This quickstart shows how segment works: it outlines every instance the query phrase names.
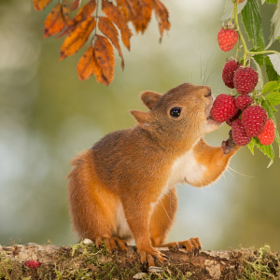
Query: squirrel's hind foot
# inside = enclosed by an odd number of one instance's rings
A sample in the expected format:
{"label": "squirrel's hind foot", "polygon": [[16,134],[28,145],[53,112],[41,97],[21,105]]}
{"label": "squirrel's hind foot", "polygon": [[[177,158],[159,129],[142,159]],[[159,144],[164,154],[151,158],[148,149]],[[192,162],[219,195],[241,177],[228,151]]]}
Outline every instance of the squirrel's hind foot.
{"label": "squirrel's hind foot", "polygon": [[126,242],[116,237],[113,237],[105,235],[106,236],[98,236],[95,240],[95,244],[97,248],[101,248],[104,242],[106,246],[106,249],[110,251],[118,251],[118,250],[127,252],[125,251],[129,250],[127,248],[128,246]]}
{"label": "squirrel's hind foot", "polygon": [[170,249],[168,250],[178,251],[178,249],[185,249],[189,252],[192,252],[193,255],[196,256],[201,252],[202,246],[202,245],[199,238],[197,236],[196,238],[192,238],[188,240],[176,242],[172,242],[160,245],[159,247],[167,247]]}
{"label": "squirrel's hind foot", "polygon": [[138,249],[139,255],[140,253],[140,258],[142,263],[147,263],[149,267],[151,266],[155,266],[155,261],[159,261],[161,263],[159,264],[168,265],[168,257],[164,254],[155,249],[146,251],[147,250]]}

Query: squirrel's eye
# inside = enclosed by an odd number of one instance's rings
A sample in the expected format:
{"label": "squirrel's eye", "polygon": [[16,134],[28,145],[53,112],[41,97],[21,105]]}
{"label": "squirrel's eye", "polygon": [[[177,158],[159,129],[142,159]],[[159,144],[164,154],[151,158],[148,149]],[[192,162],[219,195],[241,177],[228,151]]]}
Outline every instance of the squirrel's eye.
{"label": "squirrel's eye", "polygon": [[170,112],[170,116],[176,118],[178,118],[180,116],[182,108],[178,107],[175,107],[171,109]]}

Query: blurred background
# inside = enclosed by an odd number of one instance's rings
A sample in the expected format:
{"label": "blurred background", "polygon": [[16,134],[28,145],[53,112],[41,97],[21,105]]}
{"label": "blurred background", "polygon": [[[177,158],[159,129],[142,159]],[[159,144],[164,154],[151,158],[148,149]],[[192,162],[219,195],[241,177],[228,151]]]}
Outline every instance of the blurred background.
{"label": "blurred background", "polygon": [[[76,71],[76,65],[84,49],[77,54],[58,63],[59,49],[64,39],[49,38],[42,40],[44,21],[51,7],[41,12],[35,12],[31,0],[0,0],[0,222],[0,244],[5,245],[16,243],[36,242],[43,244],[50,242],[60,245],[68,245],[78,241],[77,236],[72,231],[68,209],[66,176],[71,169],[69,162],[79,151],[89,148],[104,135],[112,131],[133,126],[135,122],[127,110],[132,109],[146,110],[139,100],[140,91],[149,89],[162,93],[184,82],[210,85],[215,95],[230,92],[222,83],[221,72],[226,59],[235,53],[225,53],[220,50],[216,40],[225,1],[221,0],[193,0],[162,1],[167,7],[170,13],[171,29],[160,44],[157,24],[154,18],[144,35],[132,36],[130,53],[124,49],[125,69],[121,70],[120,59],[116,57],[115,79],[109,87],[97,83],[94,77],[84,82],[79,81]],[[268,243],[274,250],[280,250],[280,160],[277,156],[274,164],[267,169],[269,159],[257,151],[253,157],[245,146],[232,160],[228,169],[220,179],[209,187],[201,189],[186,185],[178,186],[179,208],[175,224],[169,236],[169,240],[183,240],[196,236],[200,237],[205,249],[223,249],[253,246],[258,247]],[[207,141],[214,145],[218,145],[227,138],[229,127],[224,124],[219,130],[207,136]],[[266,41],[268,41],[270,29],[270,20],[274,7],[266,4],[262,8]],[[280,50],[279,44],[274,44],[272,48]],[[277,112],[278,123],[280,124],[280,116]]]}

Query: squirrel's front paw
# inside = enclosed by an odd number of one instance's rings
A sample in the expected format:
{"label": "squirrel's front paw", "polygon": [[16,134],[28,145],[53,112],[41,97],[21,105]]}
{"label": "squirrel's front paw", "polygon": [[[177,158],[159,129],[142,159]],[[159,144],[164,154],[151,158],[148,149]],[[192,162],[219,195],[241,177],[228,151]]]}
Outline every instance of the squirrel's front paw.
{"label": "squirrel's front paw", "polygon": [[138,249],[139,255],[140,253],[141,262],[144,263],[148,263],[148,266],[155,266],[155,260],[157,260],[162,264],[167,265],[168,263],[168,257],[162,253],[157,250],[153,248],[148,250],[142,249]]}
{"label": "squirrel's front paw", "polygon": [[232,136],[232,130],[230,130],[229,133],[229,138],[225,141],[223,141],[221,146],[224,152],[224,154],[227,154],[233,151],[237,148],[240,147],[236,145]]}

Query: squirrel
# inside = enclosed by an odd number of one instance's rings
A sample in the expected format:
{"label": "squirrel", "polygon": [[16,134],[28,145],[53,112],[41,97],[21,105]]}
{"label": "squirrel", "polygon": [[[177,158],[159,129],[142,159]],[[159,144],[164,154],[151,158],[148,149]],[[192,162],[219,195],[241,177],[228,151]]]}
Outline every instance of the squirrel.
{"label": "squirrel", "polygon": [[192,238],[185,241],[164,243],[174,220],[177,206],[176,184],[184,182],[196,187],[205,186],[217,180],[226,168],[230,159],[240,147],[234,144],[231,134],[227,141],[223,141],[221,147],[214,147],[207,144],[202,137],[206,134],[217,129],[222,124],[213,120],[210,115],[213,99],[210,87],[184,83],[162,94],[151,91],[144,91],[141,95],[142,102],[149,108],[148,112],[133,110],[129,111],[137,121],[137,125],[132,128],[117,131],[110,133],[97,142],[93,147],[79,154],[71,163],[75,167],[68,175],[70,180],[68,187],[69,193],[70,211],[73,225],[80,238],[90,238],[99,249],[104,241],[108,250],[120,250],[127,251],[127,242],[134,238],[142,262],[153,266],[156,260],[162,263],[167,263],[167,257],[155,247],[184,248],[198,255],[202,248],[199,238]]}

